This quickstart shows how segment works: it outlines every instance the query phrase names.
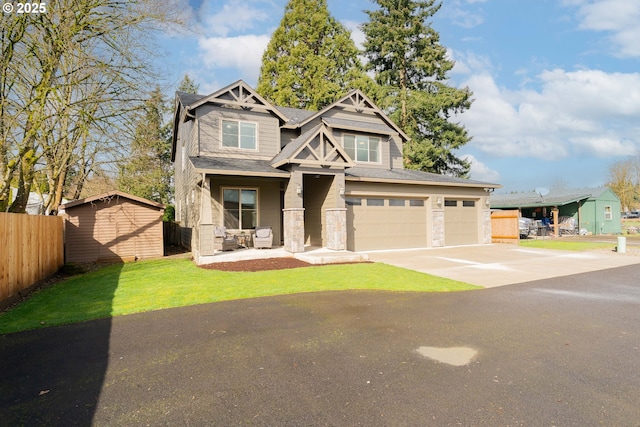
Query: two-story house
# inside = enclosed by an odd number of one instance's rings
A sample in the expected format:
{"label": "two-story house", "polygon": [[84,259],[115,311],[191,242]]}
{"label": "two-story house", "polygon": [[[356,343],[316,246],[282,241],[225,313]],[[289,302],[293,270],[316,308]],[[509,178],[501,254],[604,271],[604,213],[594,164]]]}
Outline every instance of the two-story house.
{"label": "two-story house", "polygon": [[248,233],[257,226],[272,226],[275,241],[292,253],[304,251],[305,245],[355,251],[400,248],[415,248],[484,243],[491,242],[489,192],[500,185],[405,169],[403,168],[402,147],[408,136],[361,92],[356,90],[318,112],[273,106],[243,81],[238,81],[207,96],[176,93],[172,158],[175,169],[176,220],[183,226],[183,242],[189,243],[196,258],[213,254],[214,226],[223,226],[236,233]]}

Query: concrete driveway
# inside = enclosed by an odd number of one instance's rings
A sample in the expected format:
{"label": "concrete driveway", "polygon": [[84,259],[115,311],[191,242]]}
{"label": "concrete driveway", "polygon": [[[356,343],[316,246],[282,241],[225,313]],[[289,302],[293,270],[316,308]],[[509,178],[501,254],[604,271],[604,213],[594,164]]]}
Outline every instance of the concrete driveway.
{"label": "concrete driveway", "polygon": [[438,276],[486,287],[492,287],[565,276],[640,263],[640,256],[604,251],[577,252],[527,248],[506,244],[492,244],[487,245],[459,246],[455,247],[409,250],[378,251],[368,252],[369,260],[377,262],[381,262]]}

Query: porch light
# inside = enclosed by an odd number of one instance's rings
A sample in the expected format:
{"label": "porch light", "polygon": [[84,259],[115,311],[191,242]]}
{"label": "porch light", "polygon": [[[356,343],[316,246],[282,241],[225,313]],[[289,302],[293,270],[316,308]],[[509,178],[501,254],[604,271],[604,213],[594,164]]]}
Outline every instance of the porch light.
{"label": "porch light", "polygon": [[436,199],[436,203],[438,207],[442,207],[442,199],[443,198],[439,197]]}
{"label": "porch light", "polygon": [[299,196],[302,193],[302,189],[300,185],[299,184],[296,188],[296,192]]}
{"label": "porch light", "polygon": [[344,187],[340,187],[339,190],[339,194],[340,196],[344,196],[345,195],[345,191]]}
{"label": "porch light", "polygon": [[490,208],[491,202],[490,204],[490,200],[491,199],[487,198],[485,200],[485,206],[488,208]]}

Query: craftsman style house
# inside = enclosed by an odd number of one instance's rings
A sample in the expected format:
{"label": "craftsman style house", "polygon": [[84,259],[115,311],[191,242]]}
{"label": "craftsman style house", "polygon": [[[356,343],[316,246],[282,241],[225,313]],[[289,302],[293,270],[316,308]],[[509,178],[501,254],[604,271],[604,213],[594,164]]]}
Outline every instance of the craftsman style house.
{"label": "craftsman style house", "polygon": [[232,233],[249,235],[256,226],[271,226],[275,243],[292,252],[303,252],[306,245],[354,251],[486,243],[491,242],[489,192],[498,185],[405,169],[402,160],[402,146],[408,136],[360,91],[354,91],[318,112],[273,106],[243,81],[238,81],[207,96],[176,93],[172,155],[175,171],[176,220],[182,225],[184,243],[190,246],[195,257],[213,255],[214,227],[223,226]]}

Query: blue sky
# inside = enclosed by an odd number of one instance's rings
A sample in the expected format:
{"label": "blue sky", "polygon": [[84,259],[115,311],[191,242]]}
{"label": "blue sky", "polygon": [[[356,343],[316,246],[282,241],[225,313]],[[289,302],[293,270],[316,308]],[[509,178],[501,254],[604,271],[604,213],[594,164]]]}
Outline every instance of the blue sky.
{"label": "blue sky", "polygon": [[[475,101],[470,110],[454,118],[467,128],[474,139],[457,153],[472,160],[471,178],[502,184],[501,192],[528,191],[538,187],[592,187],[606,184],[609,166],[617,160],[640,154],[640,0],[443,0],[443,6],[431,21],[456,64],[450,75],[449,84],[458,87],[468,86],[474,93]],[[168,54],[162,59],[167,77],[175,86],[186,72],[200,85],[200,93],[210,93],[241,78],[252,86],[256,85],[262,54],[272,33],[282,18],[287,0],[178,0],[191,21],[192,33],[168,36],[160,41]],[[360,46],[364,38],[358,27],[368,18],[361,10],[376,8],[370,0],[327,0],[330,13],[349,29],[356,44]]]}

